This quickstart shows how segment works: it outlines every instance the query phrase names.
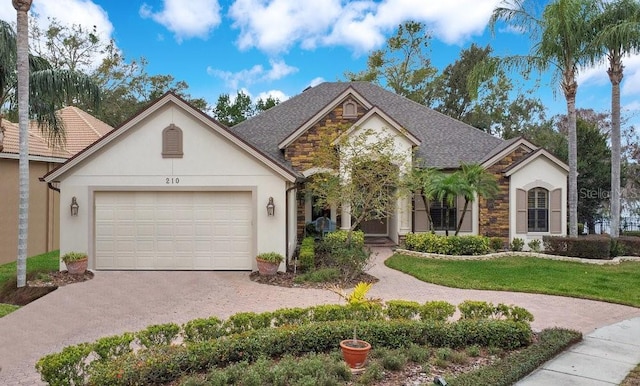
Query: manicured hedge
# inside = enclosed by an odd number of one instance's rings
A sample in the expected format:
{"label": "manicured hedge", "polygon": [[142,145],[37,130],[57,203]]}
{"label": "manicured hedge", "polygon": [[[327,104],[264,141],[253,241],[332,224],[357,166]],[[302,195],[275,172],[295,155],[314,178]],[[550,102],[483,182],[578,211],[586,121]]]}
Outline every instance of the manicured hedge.
{"label": "manicured hedge", "polygon": [[610,237],[603,235],[589,235],[587,236],[574,237],[552,236],[543,236],[543,240],[545,253],[566,256],[593,259],[611,259],[611,251],[612,243]]}
{"label": "manicured hedge", "polygon": [[[407,336],[407,330],[420,329],[421,338],[411,335],[410,339],[426,339],[430,344],[454,346],[469,344],[483,344],[505,347],[518,347],[526,343],[530,333],[528,312],[518,307],[482,302],[464,303],[460,305],[464,320],[454,323],[444,323],[454,314],[456,306],[443,301],[430,301],[421,305],[414,302],[395,300],[384,304],[373,304],[369,307],[341,305],[322,305],[306,308],[290,308],[261,313],[246,312],[235,314],[224,322],[215,317],[191,320],[182,326],[171,323],[150,326],[140,332],[102,338],[92,344],[84,343],[64,348],[61,352],[50,354],[40,359],[36,365],[44,380],[52,385],[86,385],[90,372],[94,383],[99,384],[101,379],[114,380],[124,379],[135,384],[142,373],[146,382],[164,382],[194,365],[200,370],[213,360],[208,356],[203,357],[198,354],[199,347],[212,349],[220,363],[229,363],[240,360],[248,360],[259,354],[281,355],[278,347],[285,345],[290,354],[297,355],[297,350],[325,351],[336,346],[336,336],[348,338],[353,334],[354,320],[363,321],[355,323],[358,336],[385,347],[399,347]],[[263,342],[262,338],[274,336],[289,342]],[[413,318],[409,327],[403,327],[407,317]],[[258,345],[257,351],[250,354],[245,351],[255,349],[252,344]],[[476,309],[492,310],[481,315]],[[308,336],[291,338],[299,332]],[[142,347],[140,351],[133,353],[132,347]],[[175,345],[181,336],[184,344]],[[332,337],[331,344],[327,341],[325,335]],[[295,340],[298,348],[290,348]],[[318,334],[309,332],[318,329]]]}
{"label": "manicured hedge", "polygon": [[315,268],[315,237],[305,237],[302,242],[300,248],[299,254],[300,268],[302,272],[306,272]]}
{"label": "manicured hedge", "polygon": [[618,255],[635,256],[640,256],[640,237],[632,236],[621,236],[616,239],[618,251]]}
{"label": "manicured hedge", "polygon": [[489,253],[491,250],[491,243],[490,238],[483,236],[444,236],[431,233],[410,233],[406,235],[405,244],[407,249],[421,252],[454,255],[476,255]]}
{"label": "manicured hedge", "polygon": [[335,350],[340,339],[350,339],[355,327],[359,338],[367,341],[376,347],[399,348],[414,344],[456,348],[472,345],[489,346],[507,349],[515,349],[530,344],[532,337],[531,329],[527,323],[499,320],[464,320],[454,323],[396,320],[392,321],[343,321],[309,324],[293,327],[257,330],[220,339],[183,346],[163,346],[121,356],[111,361],[94,361],[88,370],[90,375],[88,383],[94,385],[136,385],[167,383],[190,371],[203,371],[215,367],[223,367],[243,361],[253,362],[262,357],[279,358],[286,354],[296,356],[311,352],[326,352]]}
{"label": "manicured hedge", "polygon": [[446,379],[448,385],[455,386],[474,386],[478,385],[507,386],[513,384],[537,368],[545,362],[575,343],[579,342],[582,337],[579,332],[554,328],[543,330],[538,336],[537,342],[492,364],[471,372],[460,375],[453,379]]}

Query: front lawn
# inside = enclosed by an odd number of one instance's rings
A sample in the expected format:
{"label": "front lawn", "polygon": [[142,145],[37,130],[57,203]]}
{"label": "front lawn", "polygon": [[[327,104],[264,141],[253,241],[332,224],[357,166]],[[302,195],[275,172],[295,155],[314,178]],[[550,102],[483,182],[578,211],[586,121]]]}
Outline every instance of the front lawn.
{"label": "front lawn", "polygon": [[[27,272],[40,271],[49,272],[59,270],[59,251],[57,250],[27,258]],[[16,277],[16,262],[12,262],[0,266],[0,288],[10,279]]]}
{"label": "front lawn", "polygon": [[455,288],[511,291],[558,295],[598,300],[640,307],[640,262],[623,262],[618,265],[600,265],[550,260],[528,257],[507,257],[488,260],[454,260],[426,259],[397,254],[385,260],[385,265],[413,276],[422,281]]}

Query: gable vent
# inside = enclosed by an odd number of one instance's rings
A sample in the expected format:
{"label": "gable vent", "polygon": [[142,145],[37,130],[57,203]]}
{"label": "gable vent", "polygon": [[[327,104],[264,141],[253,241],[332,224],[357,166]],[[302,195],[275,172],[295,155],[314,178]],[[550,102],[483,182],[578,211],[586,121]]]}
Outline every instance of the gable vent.
{"label": "gable vent", "polygon": [[162,158],[183,158],[183,134],[181,129],[173,124],[171,124],[162,131]]}

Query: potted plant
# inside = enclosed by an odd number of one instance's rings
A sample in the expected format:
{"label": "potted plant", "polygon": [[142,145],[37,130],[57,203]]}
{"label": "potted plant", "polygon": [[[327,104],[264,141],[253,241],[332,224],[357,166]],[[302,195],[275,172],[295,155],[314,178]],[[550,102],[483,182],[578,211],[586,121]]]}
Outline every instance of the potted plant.
{"label": "potted plant", "polygon": [[[368,354],[371,349],[370,343],[357,338],[357,331],[354,325],[353,338],[342,340],[339,344],[345,361],[354,373],[363,371]],[[367,298],[366,295],[372,286],[372,283],[360,282],[354,287],[352,292],[347,294],[342,288],[335,286],[330,289],[336,293],[347,302],[350,307],[357,308],[362,307],[367,308],[374,304],[380,303],[380,299]]]}
{"label": "potted plant", "polygon": [[67,270],[69,274],[77,275],[84,274],[87,269],[88,265],[88,257],[86,253],[80,252],[69,252],[61,256],[61,260],[66,264]]}
{"label": "potted plant", "polygon": [[272,276],[276,274],[280,263],[284,260],[284,256],[276,252],[265,252],[267,253],[262,253],[257,256],[256,259],[258,270],[260,275],[267,276]]}

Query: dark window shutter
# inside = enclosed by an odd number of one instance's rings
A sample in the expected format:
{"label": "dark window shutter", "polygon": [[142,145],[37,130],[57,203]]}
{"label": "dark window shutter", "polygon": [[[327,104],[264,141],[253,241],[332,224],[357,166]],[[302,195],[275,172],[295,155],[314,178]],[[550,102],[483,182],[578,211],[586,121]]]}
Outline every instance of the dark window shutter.
{"label": "dark window shutter", "polygon": [[527,234],[527,192],[522,189],[516,189],[516,233],[521,234]]}
{"label": "dark window shutter", "polygon": [[562,215],[562,205],[561,207],[562,199],[562,193],[561,188],[551,191],[550,198],[550,233],[555,234],[562,234]]}

